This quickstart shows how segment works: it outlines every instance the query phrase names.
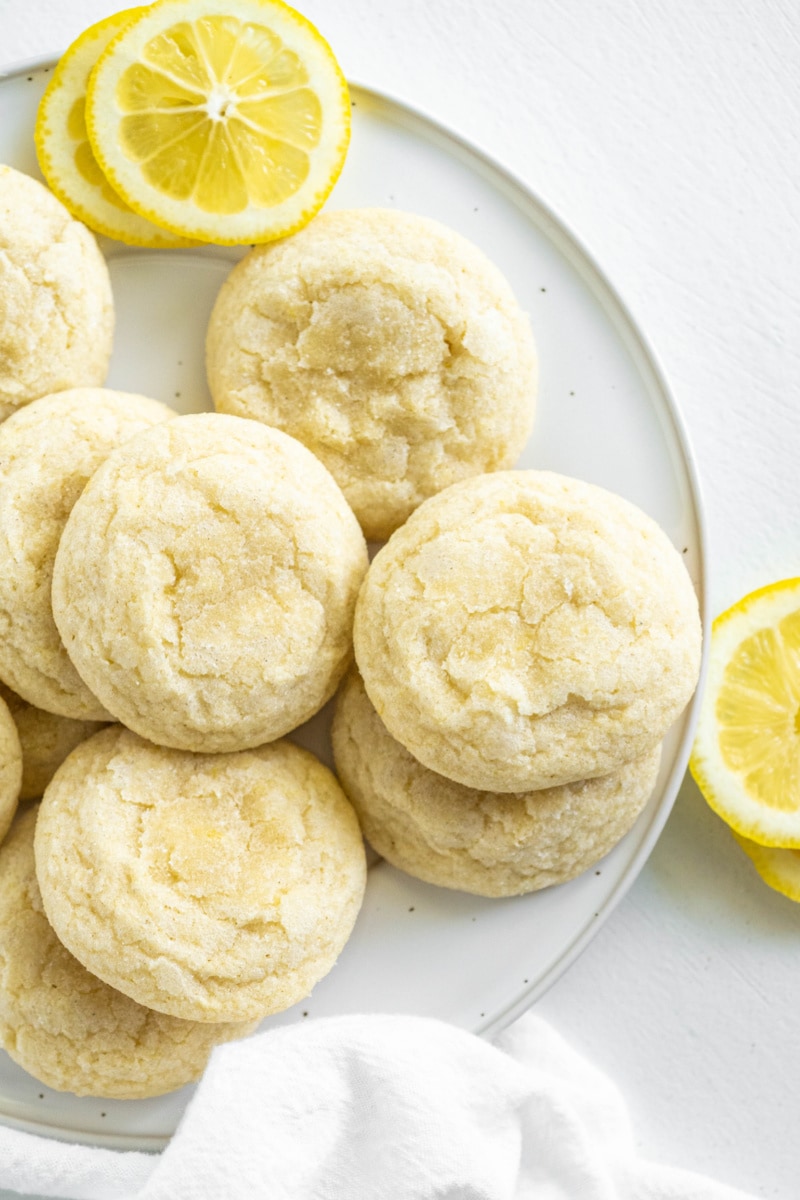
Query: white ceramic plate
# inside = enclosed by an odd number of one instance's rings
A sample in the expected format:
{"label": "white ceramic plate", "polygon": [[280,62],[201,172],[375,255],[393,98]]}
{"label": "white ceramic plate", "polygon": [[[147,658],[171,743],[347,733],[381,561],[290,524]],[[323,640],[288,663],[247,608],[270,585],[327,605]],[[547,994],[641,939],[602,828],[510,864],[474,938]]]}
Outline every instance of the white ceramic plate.
{"label": "white ceramic plate", "polygon": [[[576,239],[542,202],[476,149],[417,112],[374,92],[353,87],[353,144],[330,207],[392,206],[438,218],[475,241],[503,269],[531,320],[541,354],[541,389],[536,429],[519,465],[549,468],[611,488],[642,507],[662,525],[684,556],[703,602],[703,540],[700,498],[685,435],[659,366],[619,297]],[[689,710],[668,736],[658,788],[633,830],[604,861],[570,884],[518,899],[489,901],[424,885],[381,862],[371,868],[364,910],[337,966],[307,1000],[269,1023],[350,1012],[397,1012],[430,1015],[488,1036],[497,1032],[539,997],[583,949],[641,870],[669,813],[687,763],[694,713]],[[211,408],[204,375],[203,339],[210,308],[237,251],[140,251],[105,241],[117,307],[117,335],[109,385],[152,395],[185,412]],[[0,1119],[40,1133],[126,1148],[159,1148],[174,1130],[191,1089],[155,1100],[119,1102],[76,1098],[46,1089],[0,1053]],[[36,107],[53,64],[37,63],[0,77],[0,160],[38,177],[32,137]],[[301,740],[329,761],[325,712],[299,732]]]}

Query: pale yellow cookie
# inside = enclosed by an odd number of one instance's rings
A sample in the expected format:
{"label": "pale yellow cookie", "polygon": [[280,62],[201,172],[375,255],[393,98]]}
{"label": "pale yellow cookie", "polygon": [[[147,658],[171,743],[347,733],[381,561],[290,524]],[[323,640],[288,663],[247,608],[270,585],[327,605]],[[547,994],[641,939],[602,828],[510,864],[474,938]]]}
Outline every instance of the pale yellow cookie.
{"label": "pale yellow cookie", "polygon": [[608,853],[632,826],[652,792],[658,773],[660,746],[608,775],[547,789],[516,794],[481,791],[464,787],[422,766],[386,729],[368,698],[360,677],[353,669],[339,692],[332,732],[334,755],[340,782],[357,812],[364,834],[376,851],[393,865],[429,883],[490,897],[519,895],[573,879]]}
{"label": "pale yellow cookie", "polygon": [[34,833],[38,808],[32,807],[19,816],[0,852],[0,1044],[18,1064],[49,1087],[82,1095],[124,1099],[161,1095],[199,1078],[214,1045],[246,1035],[256,1027],[252,1022],[201,1023],[183,1020],[147,1009],[94,977],[62,946],[44,914],[34,867]]}
{"label": "pale yellow cookie", "polygon": [[277,244],[257,247],[234,268],[214,307],[207,337],[208,377],[216,409],[266,422],[298,438],[324,462],[342,488],[368,538],[387,538],[423,500],[463,477],[513,466],[531,431],[537,390],[537,360],[529,323],[501,272],[467,239],[429,218],[390,210],[362,209],[322,213],[302,232]]}
{"label": "pale yellow cookie", "polygon": [[0,421],[35,398],[72,387],[101,385],[106,378],[111,353],[114,321],[113,302],[107,266],[91,232],[73,217],[55,196],[39,182],[9,167],[0,164]]}
{"label": "pale yellow cookie", "polygon": [[54,560],[64,526],[71,510],[92,474],[114,448],[143,430],[174,415],[164,404],[146,397],[99,388],[76,388],[38,399],[0,425],[0,678],[29,703],[45,710],[78,720],[110,720],[109,714],[78,675],[60,639],[52,615],[50,591]]}
{"label": "pale yellow cookie", "polygon": [[690,698],[699,677],[701,634],[697,600],[683,561],[657,524],[629,502],[595,486],[547,472],[523,471],[489,475],[457,484],[422,506],[375,557],[359,596],[354,633],[356,659],[368,694],[389,731],[425,766],[469,787],[500,792],[529,791],[610,773],[657,745]]}
{"label": "pale yellow cookie", "polygon": [[3,840],[12,822],[19,801],[22,778],[22,752],[16,725],[8,705],[0,697],[0,842]]}
{"label": "pale yellow cookie", "polygon": [[0,696],[8,706],[16,726],[22,753],[22,779],[19,800],[26,801],[39,798],[58,767],[75,747],[102,727],[102,723],[76,720],[56,715],[30,705],[0,681]]}
{"label": "pale yellow cookie", "polygon": [[362,901],[366,878],[365,854],[356,816],[332,773],[312,755],[284,741],[231,755],[196,755],[155,746],[116,725],[81,744],[61,766],[44,794],[36,834],[36,865],[46,913],[63,944],[93,973],[140,1003],[180,1018],[208,1021],[256,1019],[284,1009],[304,997],[333,966],[350,933]]}
{"label": "pale yellow cookie", "polygon": [[53,613],[63,640],[80,675],[109,711],[130,728],[158,744],[202,752],[232,751],[260,745],[284,734],[312,716],[333,693],[352,656],[352,620],[357,592],[367,566],[366,546],[358,524],[329,472],[298,442],[273,429],[235,417],[208,413],[181,417],[144,434],[110,456],[91,481],[71,515],[59,547],[52,588]]}

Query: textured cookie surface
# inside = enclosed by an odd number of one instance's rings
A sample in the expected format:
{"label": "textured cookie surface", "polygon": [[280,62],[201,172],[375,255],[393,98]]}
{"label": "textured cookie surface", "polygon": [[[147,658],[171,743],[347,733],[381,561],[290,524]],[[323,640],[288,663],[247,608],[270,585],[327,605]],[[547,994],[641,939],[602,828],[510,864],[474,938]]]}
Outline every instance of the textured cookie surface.
{"label": "textured cookie surface", "polygon": [[47,712],[30,705],[5,685],[0,682],[0,696],[8,706],[16,726],[22,753],[22,778],[19,800],[26,801],[40,797],[58,767],[77,745],[103,727],[99,722],[75,720]]}
{"label": "textured cookie surface", "polygon": [[255,1019],[286,1008],[303,997],[330,970],[349,935],[362,901],[366,875],[365,854],[356,816],[332,773],[310,754],[284,741],[232,755],[196,755],[154,746],[126,730],[113,726],[80,745],[60,768],[44,795],[36,835],[37,872],[46,913],[62,942],[92,972],[142,1004],[179,1017],[204,1021]]}
{"label": "textured cookie surface", "polygon": [[203,752],[230,751],[260,745],[291,730],[315,713],[334,691],[351,658],[353,614],[357,592],[367,566],[366,547],[358,524],[329,473],[299,442],[255,422],[218,414],[184,416],[148,432],[110,456],[76,504],[60,542],[52,589],[53,610],[60,633],[81,676],[109,710],[131,729],[159,744]]}
{"label": "textured cookie surface", "polygon": [[527,793],[494,793],[467,788],[425,768],[388,733],[367,696],[360,677],[353,670],[339,692],[333,728],[333,745],[338,775],[371,845],[389,862],[426,882],[491,897],[518,895],[572,879],[604,856],[632,826],[655,786],[660,756],[660,746],[608,775]]}
{"label": "textured cookie surface", "polygon": [[0,421],[38,396],[78,386],[102,385],[108,370],[114,326],[113,303],[107,267],[93,236],[40,182],[0,164]]}
{"label": "textured cookie surface", "polygon": [[485,476],[455,485],[426,503],[375,557],[359,597],[354,631],[356,659],[369,696],[389,731],[425,766],[469,787],[495,791],[525,791],[607,774],[655,746],[690,698],[699,674],[701,631],[697,601],[682,559],[659,527],[636,507],[599,487],[546,472],[520,471]]}
{"label": "textured cookie surface", "polygon": [[92,474],[116,446],[143,430],[174,415],[165,405],[146,397],[98,388],[77,388],[38,399],[0,425],[0,678],[27,701],[40,708],[79,720],[109,720],[108,714],[77,673],[56,630],[51,607],[51,579],[59,540],[71,510]]}
{"label": "textured cookie surface", "polygon": [[0,852],[0,1043],[18,1064],[48,1086],[63,1091],[112,1098],[140,1098],[168,1092],[199,1078],[213,1046],[251,1032],[255,1024],[234,1022],[211,1024],[180,1020],[143,1007],[89,974],[61,944],[44,914],[34,868],[34,832],[37,814],[35,806],[19,816]]}
{"label": "textured cookie surface", "polygon": [[17,808],[22,780],[22,751],[16,726],[9,707],[4,700],[0,697],[0,842],[10,827]]}
{"label": "textured cookie surface", "polygon": [[284,429],[314,451],[336,478],[369,538],[386,538],[424,499],[461,478],[514,465],[532,428],[537,382],[536,354],[529,326],[502,274],[475,246],[451,230],[427,218],[389,210],[365,209],[325,213],[290,240],[254,249],[233,271],[220,293],[209,326],[207,356],[210,385],[216,408]]}

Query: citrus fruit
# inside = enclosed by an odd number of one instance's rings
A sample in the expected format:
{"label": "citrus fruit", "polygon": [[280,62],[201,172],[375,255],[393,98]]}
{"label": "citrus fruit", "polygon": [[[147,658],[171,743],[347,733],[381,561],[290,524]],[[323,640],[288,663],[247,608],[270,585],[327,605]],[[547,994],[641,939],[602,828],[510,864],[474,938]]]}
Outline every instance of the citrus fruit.
{"label": "citrus fruit", "polygon": [[793,578],[769,585],[744,597],[716,619],[712,627],[708,677],[690,764],[691,771],[708,804],[741,836],[763,846],[800,848],[800,578]]}
{"label": "citrus fruit", "polygon": [[800,850],[766,847],[734,833],[738,842],[752,861],[762,879],[775,890],[795,901],[800,902]]}
{"label": "citrus fruit", "polygon": [[110,186],[96,160],[89,142],[85,120],[86,88],[89,75],[99,56],[114,36],[146,9],[134,8],[117,13],[90,27],[73,43],[61,58],[39,106],[35,129],[35,141],[40,168],[51,189],[71,213],[95,231],[129,244],[158,247],[186,244],[184,239],[157,227],[133,211]]}
{"label": "citrus fruit", "polygon": [[114,189],[142,216],[185,237],[227,244],[264,242],[287,235],[305,225],[322,205],[341,171],[349,140],[350,105],[346,82],[327,43],[307,20],[279,0],[159,0],[122,29],[99,58],[87,89],[87,128],[97,160]]}

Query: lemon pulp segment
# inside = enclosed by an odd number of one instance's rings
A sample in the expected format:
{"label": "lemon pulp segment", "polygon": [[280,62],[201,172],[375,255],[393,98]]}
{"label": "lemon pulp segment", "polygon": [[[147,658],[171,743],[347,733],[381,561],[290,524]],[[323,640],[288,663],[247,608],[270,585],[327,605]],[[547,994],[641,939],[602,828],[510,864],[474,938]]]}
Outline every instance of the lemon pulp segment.
{"label": "lemon pulp segment", "polygon": [[67,128],[74,145],[74,163],[81,177],[89,184],[99,189],[105,201],[121,211],[132,212],[122,199],[111,188],[97,163],[89,143],[85,120],[85,96],[80,96],[74,102],[67,117]]}
{"label": "lemon pulp segment", "polygon": [[761,629],[742,641],[725,668],[722,687],[717,697],[716,708],[721,756],[726,767],[742,776],[746,790],[762,804],[786,811],[795,811],[800,805],[800,666],[797,647],[800,640],[800,613],[799,609],[780,620],[775,627]]}

